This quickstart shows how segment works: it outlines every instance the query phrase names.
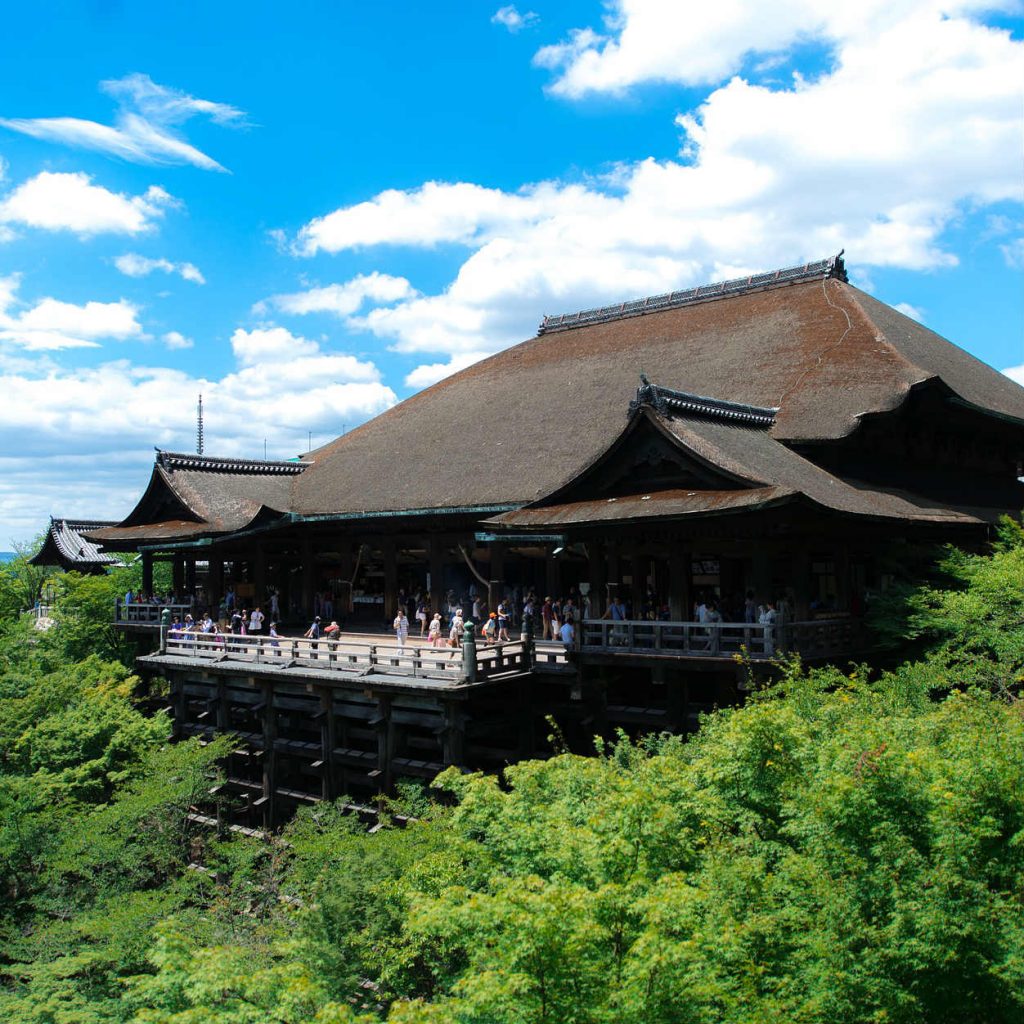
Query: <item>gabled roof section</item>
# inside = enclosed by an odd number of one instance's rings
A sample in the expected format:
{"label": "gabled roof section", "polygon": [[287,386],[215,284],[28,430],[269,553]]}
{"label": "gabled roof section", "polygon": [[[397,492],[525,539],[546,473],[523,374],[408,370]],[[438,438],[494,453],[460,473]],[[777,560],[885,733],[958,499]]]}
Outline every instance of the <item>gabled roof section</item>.
{"label": "gabled roof section", "polygon": [[578,312],[545,317],[538,329],[538,335],[662,311],[780,286],[832,278],[848,282],[842,250],[837,256],[801,265],[731,280]]}
{"label": "gabled roof section", "polygon": [[646,404],[663,416],[675,413],[684,414],[748,426],[767,428],[773,425],[778,408],[761,407],[693,394],[651,384],[645,375],[641,373],[641,384],[638,388],[636,397],[630,404],[628,415],[632,416]]}
{"label": "gabled roof section", "polygon": [[[377,513],[407,509],[525,505],[557,491],[607,452],[618,436],[641,371],[666,395],[671,390],[691,413],[701,404],[707,423],[720,422],[711,413],[741,407],[774,412],[774,423],[760,430],[780,441],[814,444],[843,440],[859,428],[863,416],[900,409],[916,386],[938,377],[974,408],[1024,421],[1024,389],[925,328],[848,284],[837,260],[749,278],[732,287],[648,306],[642,314],[577,319],[570,329],[550,330],[449,376],[309,455],[310,467],[294,478],[295,512],[306,515]],[[726,396],[728,407],[713,408],[707,396]]]}
{"label": "gabled roof section", "polygon": [[271,460],[252,460],[174,453],[158,450],[147,490],[133,511],[116,526],[93,533],[95,539],[108,545],[133,546],[146,543],[189,539],[237,531],[257,521],[263,524],[291,510],[293,481],[307,468],[308,463]]}
{"label": "gabled roof section", "polygon": [[[530,507],[545,506],[563,502],[618,498],[643,492],[648,494],[682,490],[723,493],[759,487],[768,482],[766,477],[731,457],[706,447],[702,450],[673,431],[674,415],[665,402],[659,403],[660,407],[647,403],[654,390],[646,380],[638,391],[638,399],[631,403],[629,421],[607,449],[575,476],[551,493],[532,503]],[[738,418],[733,418],[726,402],[710,399],[714,404],[709,416],[707,406],[680,415],[704,423],[724,423],[750,431],[763,429],[763,424],[755,427]]]}
{"label": "gabled roof section", "polygon": [[76,569],[82,571],[97,571],[105,567],[119,564],[118,559],[112,555],[102,553],[96,543],[84,534],[92,530],[116,525],[108,521],[57,518],[52,516],[42,548],[28,561],[35,565],[59,565],[65,569]]}

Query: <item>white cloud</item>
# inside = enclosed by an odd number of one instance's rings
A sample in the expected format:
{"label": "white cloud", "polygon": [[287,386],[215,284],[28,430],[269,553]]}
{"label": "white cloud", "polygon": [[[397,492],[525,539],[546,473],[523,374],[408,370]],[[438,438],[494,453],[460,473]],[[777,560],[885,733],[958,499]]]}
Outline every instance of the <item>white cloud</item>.
{"label": "white cloud", "polygon": [[[1001,6],[988,0],[863,0],[857,5],[823,5],[812,0],[780,0],[772,6],[770,18],[758,0],[736,0],[715,4],[667,4],[660,0],[610,0],[602,32],[589,27],[572,30],[565,42],[541,48],[535,56],[535,64],[561,72],[550,91],[573,99],[592,93],[618,93],[647,82],[669,82],[688,86],[715,85],[741,69],[752,55],[766,56],[769,70],[779,66],[783,54],[795,45],[812,39],[830,46],[867,46],[892,28],[915,21],[925,23]],[[926,40],[911,40],[919,51],[926,46]]]}
{"label": "white cloud", "polygon": [[[6,362],[0,345],[0,383],[5,399],[0,405],[0,436],[19,439],[0,459],[0,520],[26,538],[41,529],[50,513],[117,519],[127,514],[142,492],[151,469],[153,445],[170,450],[193,451],[196,395],[203,394],[206,451],[227,456],[262,457],[264,437],[270,458],[287,458],[306,450],[308,432],[321,441],[340,435],[344,424],[355,424],[385,410],[398,400],[372,363],[332,351],[272,326],[234,335],[241,353],[238,368],[215,380],[164,367],[137,366],[124,359],[75,370],[60,367],[43,357]],[[179,339],[183,336],[170,331],[162,340]]]}
{"label": "white cloud", "polygon": [[100,186],[92,184],[89,176],[83,173],[59,173],[43,171],[20,185],[0,201],[0,225],[14,223],[51,231],[66,230],[86,236],[102,233],[138,234],[151,229],[156,218],[162,217],[167,207],[177,205],[177,201],[159,186],[151,186],[143,195],[135,196],[112,192]]}
{"label": "white cloud", "polygon": [[184,279],[199,284],[205,284],[205,278],[197,267],[189,262],[174,263],[164,258],[148,258],[135,253],[127,253],[115,258],[115,265],[120,272],[131,277],[143,277],[156,270],[169,274],[174,273],[179,275]]}
{"label": "white cloud", "polygon": [[191,349],[194,345],[194,341],[177,331],[170,331],[162,334],[162,339],[168,349],[176,350]]}
{"label": "white cloud", "polygon": [[1006,244],[999,245],[1000,250],[1004,258],[1005,263],[1012,269],[1024,269],[1024,237],[1019,237]]}
{"label": "white cloud", "polygon": [[485,357],[490,353],[484,352],[468,352],[455,355],[446,363],[437,363],[420,365],[410,372],[404,379],[404,384],[408,387],[416,389],[423,389],[461,370]]}
{"label": "white cloud", "polygon": [[368,275],[359,275],[344,283],[312,288],[302,292],[277,295],[256,305],[255,312],[262,313],[268,305],[287,313],[300,314],[327,312],[340,317],[346,317],[354,313],[367,301],[386,303],[410,298],[417,293],[405,278],[375,272]]}
{"label": "white cloud", "polygon": [[[451,356],[494,351],[532,334],[542,313],[554,313],[741,275],[846,251],[859,267],[942,268],[957,262],[943,242],[945,229],[964,212],[1022,199],[1019,167],[1020,95],[1024,87],[1024,46],[1005,31],[986,27],[965,16],[945,15],[929,0],[876,1],[812,16],[808,3],[783,3],[779,25],[763,27],[748,3],[693,17],[681,37],[664,26],[665,46],[703,54],[725,33],[732,42],[701,75],[721,75],[726,83],[710,91],[702,105],[679,116],[681,152],[677,160],[642,160],[618,166],[606,179],[583,183],[539,182],[508,192],[468,182],[429,182],[407,191],[392,190],[309,221],[294,240],[296,253],[341,252],[376,245],[430,247],[457,242],[470,251],[452,281],[436,295],[418,295],[350,317],[350,324],[388,340],[397,351],[424,353],[434,357],[409,379],[425,383]],[[813,82],[797,79],[785,85],[754,84],[737,75],[751,51],[794,43],[826,42],[833,48],[830,70]],[[621,49],[630,46],[632,17],[644,4],[623,3],[610,30]]]}
{"label": "white cloud", "polygon": [[925,322],[923,311],[919,308],[905,302],[893,304],[893,308],[905,315],[921,323]]}
{"label": "white cloud", "polygon": [[30,351],[52,351],[71,348],[95,348],[102,339],[126,340],[143,337],[137,307],[126,301],[110,302],[89,301],[81,306],[51,298],[43,298],[34,305],[14,315],[9,310],[16,305],[16,293],[20,283],[18,274],[0,280],[0,340]]}
{"label": "white cloud", "polygon": [[539,16],[536,12],[530,11],[521,14],[514,4],[500,7],[491,18],[492,23],[502,25],[510,32],[514,34],[540,21]]}
{"label": "white cloud", "polygon": [[1024,386],[1024,365],[1007,368],[1002,371],[1004,374],[1023,386]]}
{"label": "white cloud", "polygon": [[113,126],[71,117],[39,118],[0,118],[0,126],[43,140],[96,150],[131,162],[151,164],[190,164],[208,170],[225,171],[219,163],[188,143],[174,128],[197,116],[205,117],[221,126],[239,126],[245,123],[245,113],[229,105],[196,98],[178,90],[156,84],[146,74],[132,74],[122,79],[101,82],[100,88],[119,102]]}

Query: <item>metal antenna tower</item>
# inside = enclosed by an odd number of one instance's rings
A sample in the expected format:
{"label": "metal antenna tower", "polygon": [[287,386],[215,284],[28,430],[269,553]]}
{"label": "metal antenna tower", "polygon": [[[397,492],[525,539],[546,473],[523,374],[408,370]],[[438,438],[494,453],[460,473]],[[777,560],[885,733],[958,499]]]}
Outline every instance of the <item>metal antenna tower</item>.
{"label": "metal antenna tower", "polygon": [[197,416],[197,454],[203,455],[204,449],[203,405],[201,392],[198,397]]}

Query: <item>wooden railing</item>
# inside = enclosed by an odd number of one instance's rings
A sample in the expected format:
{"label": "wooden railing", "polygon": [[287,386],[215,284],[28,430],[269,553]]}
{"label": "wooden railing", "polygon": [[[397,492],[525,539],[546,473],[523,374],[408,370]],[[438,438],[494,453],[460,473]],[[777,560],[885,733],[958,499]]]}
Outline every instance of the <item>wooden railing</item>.
{"label": "wooden railing", "polygon": [[172,620],[176,617],[183,619],[186,613],[192,613],[192,603],[143,603],[137,602],[125,603],[122,599],[118,598],[115,603],[115,623],[126,623],[157,626],[161,625],[161,617],[164,610],[170,609]]}
{"label": "wooden railing", "polygon": [[585,653],[624,653],[657,656],[728,658],[745,651],[746,655],[757,660],[770,659],[785,651],[797,652],[807,659],[852,653],[864,644],[860,621],[848,618],[833,619],[769,624],[673,622],[637,620],[585,620],[582,625],[580,650]]}
{"label": "wooden railing", "polygon": [[[168,630],[162,639],[161,654],[174,657],[255,664],[284,670],[295,667],[352,674],[382,673],[453,682],[481,682],[507,675],[521,674],[530,670],[534,658],[523,641],[512,641],[488,646],[478,645],[475,650],[475,666],[467,664],[464,649],[411,644],[400,648],[393,642],[379,643],[341,638],[336,640],[225,634],[206,634],[189,631]],[[557,658],[558,652],[540,652],[543,659]]]}

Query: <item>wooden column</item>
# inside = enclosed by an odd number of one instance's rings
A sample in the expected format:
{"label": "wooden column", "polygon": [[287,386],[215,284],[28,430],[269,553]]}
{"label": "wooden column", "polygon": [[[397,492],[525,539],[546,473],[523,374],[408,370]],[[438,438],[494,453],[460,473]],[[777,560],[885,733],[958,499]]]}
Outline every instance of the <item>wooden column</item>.
{"label": "wooden column", "polygon": [[557,558],[551,554],[551,550],[546,550],[545,567],[545,594],[538,597],[550,596],[553,600],[560,597],[560,564]]}
{"label": "wooden column", "polygon": [[378,710],[375,723],[377,732],[377,780],[379,792],[388,792],[392,784],[392,762],[394,738],[393,725],[391,718],[391,698],[387,696],[378,696],[377,702]]}
{"label": "wooden column", "polygon": [[190,598],[195,597],[196,583],[196,560],[194,555],[188,555],[185,560],[185,588]]}
{"label": "wooden column", "polygon": [[263,739],[264,745],[262,763],[263,772],[262,783],[262,805],[263,824],[266,829],[272,829],[275,824],[276,749],[277,728],[273,684],[268,682],[261,685],[263,707],[262,711]]}
{"label": "wooden column", "polygon": [[148,598],[153,589],[153,554],[147,551],[142,553],[142,590],[144,595]]}
{"label": "wooden column", "polygon": [[444,576],[443,565],[444,547],[438,537],[432,535],[427,541],[430,581],[429,585],[431,612],[441,610],[444,596]]}
{"label": "wooden column", "polygon": [[301,541],[300,553],[302,568],[302,602],[303,614],[306,619],[311,619],[313,614],[315,582],[315,567],[313,543],[311,538],[306,537]]}
{"label": "wooden column", "polygon": [[333,690],[329,687],[319,687],[318,692],[320,700],[321,723],[322,797],[325,801],[333,800],[337,794],[333,767],[334,757],[333,753],[337,743],[337,735],[336,722],[333,710]]}
{"label": "wooden column", "polygon": [[219,607],[224,595],[224,563],[219,554],[211,554],[209,561],[208,587],[211,615],[216,618],[219,613]]}
{"label": "wooden column", "polygon": [[592,618],[600,618],[606,610],[608,605],[608,593],[607,589],[608,575],[608,567],[606,557],[606,546],[603,541],[595,540],[586,544],[589,556],[589,579],[591,586],[590,594],[591,614]]}
{"label": "wooden column", "polygon": [[398,606],[398,597],[396,547],[394,540],[387,539],[382,544],[382,549],[384,564],[384,623],[391,623],[396,614]]}
{"label": "wooden column", "polygon": [[258,545],[252,553],[251,564],[254,587],[253,607],[262,607],[266,599],[266,560],[265,549]]}
{"label": "wooden column", "polygon": [[172,588],[175,596],[180,597],[185,593],[184,559],[181,554],[174,554],[172,562]]}
{"label": "wooden column", "polygon": [[464,747],[465,735],[464,715],[461,703],[449,701],[445,704],[443,752],[443,762],[446,766],[451,765],[463,765],[465,761]]}
{"label": "wooden column", "polygon": [[490,547],[490,562],[488,596],[488,602],[490,610],[496,610],[498,604],[502,599],[504,587],[504,544],[492,543]]}
{"label": "wooden column", "polygon": [[670,616],[673,621],[689,621],[691,616],[690,577],[690,565],[692,558],[689,546],[674,541],[670,547],[669,562],[669,592]]}

